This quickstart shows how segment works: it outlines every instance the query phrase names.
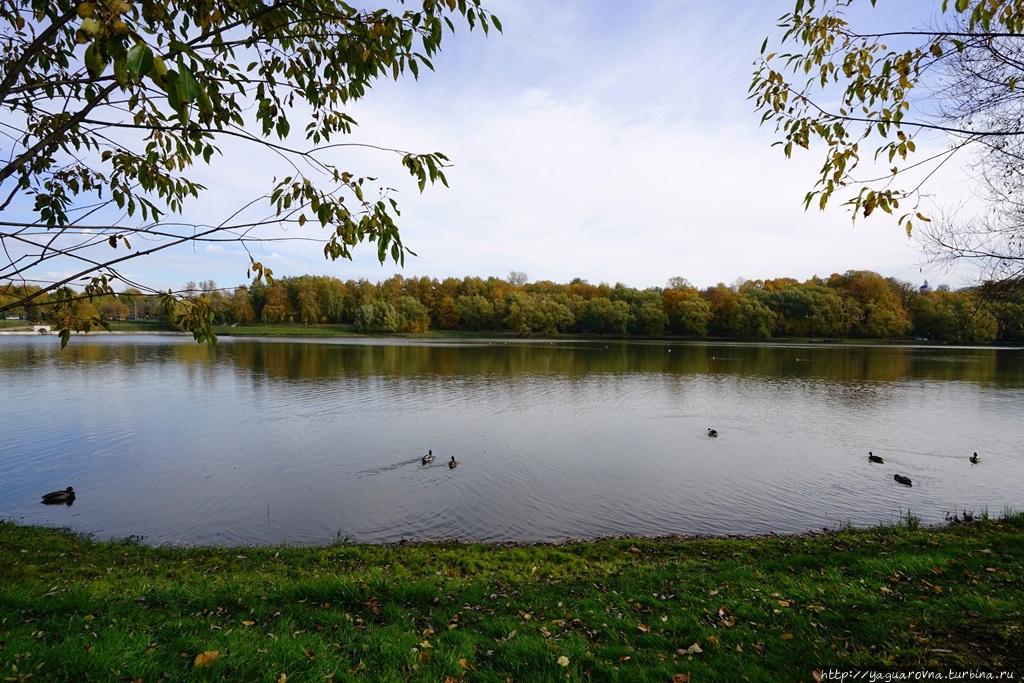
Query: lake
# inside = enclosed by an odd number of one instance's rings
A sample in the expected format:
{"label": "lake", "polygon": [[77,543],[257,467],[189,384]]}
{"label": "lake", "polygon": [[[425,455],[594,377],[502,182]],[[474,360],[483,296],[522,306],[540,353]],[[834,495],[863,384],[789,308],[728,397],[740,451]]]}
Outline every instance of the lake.
{"label": "lake", "polygon": [[[335,541],[390,542],[402,540],[541,541],[614,535],[747,534],[894,523],[907,509],[927,523],[942,523],[947,512],[1024,510],[1024,351],[1015,348],[663,343],[556,340],[446,341],[411,339],[261,340],[225,337],[216,347],[196,345],[188,336],[76,336],[63,352],[56,337],[0,337],[0,376],[5,397],[0,442],[0,517],[20,523],[67,527],[103,538],[135,538],[151,544],[327,544]],[[71,486],[78,492],[73,505],[43,506],[41,494]],[[896,473],[912,478],[910,489],[893,481]],[[429,448],[438,459],[427,466],[419,461]],[[886,459],[882,465],[868,463],[868,451]],[[973,466],[967,458],[977,450],[983,462]]]}

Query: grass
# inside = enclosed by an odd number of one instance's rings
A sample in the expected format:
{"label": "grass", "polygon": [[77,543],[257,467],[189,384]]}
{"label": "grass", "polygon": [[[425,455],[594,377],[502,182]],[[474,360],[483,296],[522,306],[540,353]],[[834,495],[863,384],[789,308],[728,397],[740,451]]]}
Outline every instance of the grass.
{"label": "grass", "polygon": [[609,539],[580,544],[508,546],[433,543],[384,546],[351,545],[344,539],[326,548],[252,547],[153,548],[131,542],[97,542],[63,531],[0,523],[0,671],[5,681],[485,681],[813,681],[817,670],[963,669],[1024,672],[1024,516],[1006,510],[1003,517],[930,529],[910,524],[909,510],[901,524],[875,529],[842,529],[824,534],[743,539]]}

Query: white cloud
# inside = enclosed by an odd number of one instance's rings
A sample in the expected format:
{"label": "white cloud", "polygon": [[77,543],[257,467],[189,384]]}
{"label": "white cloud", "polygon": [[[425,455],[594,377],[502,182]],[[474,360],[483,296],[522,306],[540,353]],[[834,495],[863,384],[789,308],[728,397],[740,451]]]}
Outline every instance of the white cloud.
{"label": "white cloud", "polygon": [[[625,4],[608,0],[488,0],[505,27],[505,35],[459,32],[445,40],[435,73],[422,73],[420,81],[383,82],[350,112],[361,123],[350,140],[414,151],[444,151],[455,164],[447,173],[451,188],[433,187],[421,195],[394,154],[354,147],[333,148],[327,156],[352,172],[380,176],[381,184],[395,189],[403,214],[400,220],[404,243],[420,255],[408,258],[403,274],[448,277],[506,275],[511,269],[527,271],[531,279],[617,281],[639,287],[659,285],[678,274],[701,286],[738,278],[805,277],[866,268],[914,282],[936,274],[918,271],[923,257],[893,220],[874,218],[853,223],[841,207],[803,212],[801,199],[817,177],[820,153],[797,153],[789,161],[771,144],[773,131],[761,128],[745,93],[759,45],[789,3],[658,1]],[[274,179],[292,172],[274,153],[254,152],[228,141],[211,168],[199,168],[199,180],[211,188],[189,208],[186,218],[207,223],[225,220],[236,208],[267,193]],[[252,256],[273,265],[276,275],[327,274],[342,278],[384,279],[398,268],[378,265],[374,244],[358,247],[354,262],[323,260],[322,242],[328,235],[312,223],[286,233],[320,240],[253,246]],[[225,286],[243,282],[250,256],[236,244],[224,243],[197,251],[178,249],[132,267],[137,279],[163,278],[165,287],[210,277]],[[952,168],[937,187],[944,197],[964,194]]]}

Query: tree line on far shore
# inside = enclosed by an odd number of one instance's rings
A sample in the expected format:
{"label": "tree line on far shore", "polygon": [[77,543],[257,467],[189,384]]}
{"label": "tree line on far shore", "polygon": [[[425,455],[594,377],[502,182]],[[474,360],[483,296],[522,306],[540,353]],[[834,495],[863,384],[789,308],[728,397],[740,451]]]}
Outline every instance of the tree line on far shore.
{"label": "tree line on far shore", "polygon": [[[699,289],[680,277],[671,278],[664,288],[636,289],[623,284],[593,284],[578,278],[564,285],[548,281],[527,282],[526,274],[513,271],[507,278],[435,278],[394,276],[378,283],[305,275],[258,282],[222,291],[211,281],[186,284],[185,299],[210,304],[215,324],[263,324],[350,325],[362,333],[423,333],[433,329],[548,336],[575,334],[651,338],[668,336],[690,338],[714,337],[759,340],[775,338],[844,338],[889,339],[923,338],[951,342],[1024,341],[1024,295],[1017,293],[996,297],[981,294],[980,290],[936,291],[863,269],[800,282],[792,278],[746,280]],[[179,302],[129,290],[117,295],[79,297],[65,291],[66,305],[49,314],[63,315],[65,324],[90,319],[174,318]],[[38,321],[46,310],[46,299],[17,313]],[[0,286],[0,296],[25,294],[14,290],[25,285]]]}

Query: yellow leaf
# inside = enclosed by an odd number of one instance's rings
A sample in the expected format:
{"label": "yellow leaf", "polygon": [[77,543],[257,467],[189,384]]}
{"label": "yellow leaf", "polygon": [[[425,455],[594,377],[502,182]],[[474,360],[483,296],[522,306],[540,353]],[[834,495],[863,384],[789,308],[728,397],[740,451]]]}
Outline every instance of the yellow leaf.
{"label": "yellow leaf", "polygon": [[672,680],[672,683],[691,683],[691,678],[690,673],[679,673],[675,674]]}
{"label": "yellow leaf", "polygon": [[783,640],[789,640],[793,639],[793,635],[789,633],[786,633],[781,636],[782,641]]}
{"label": "yellow leaf", "polygon": [[713,635],[709,637],[709,641],[712,645],[717,647],[719,644],[717,637]]}
{"label": "yellow leaf", "polygon": [[650,627],[644,624],[638,622],[637,627],[641,632],[646,633],[650,631]]}
{"label": "yellow leaf", "polygon": [[287,675],[283,673],[279,676],[278,683],[286,683],[287,679]]}
{"label": "yellow leaf", "polygon": [[84,620],[89,621],[94,620],[95,617],[92,615],[90,614],[83,617]]}
{"label": "yellow leaf", "polygon": [[251,626],[255,624],[255,622],[246,620],[247,621],[242,621],[241,623],[246,626]]}
{"label": "yellow leaf", "polygon": [[790,603],[787,601],[783,600],[779,600],[778,603],[781,607],[789,607]]}
{"label": "yellow leaf", "polygon": [[206,667],[213,663],[219,656],[219,651],[207,651],[196,655],[194,663],[195,667]]}
{"label": "yellow leaf", "polygon": [[569,660],[565,655],[561,656],[557,659],[557,664],[560,666],[565,667],[569,666]]}
{"label": "yellow leaf", "polygon": [[432,646],[429,642],[425,640],[420,643],[420,647],[425,648],[423,649],[432,648]]}

